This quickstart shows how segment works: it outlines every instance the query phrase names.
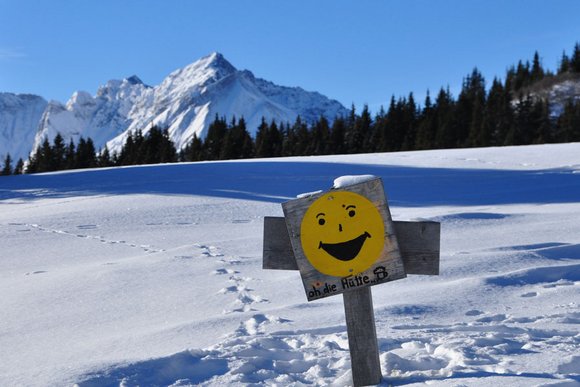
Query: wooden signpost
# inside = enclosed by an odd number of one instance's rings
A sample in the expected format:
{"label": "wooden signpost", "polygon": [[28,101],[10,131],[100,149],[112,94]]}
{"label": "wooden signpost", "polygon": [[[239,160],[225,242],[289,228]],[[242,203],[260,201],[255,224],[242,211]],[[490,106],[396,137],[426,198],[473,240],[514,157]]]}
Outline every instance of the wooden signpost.
{"label": "wooden signpost", "polygon": [[372,298],[370,286],[405,278],[407,274],[439,275],[439,254],[440,224],[436,222],[402,222],[392,221],[381,179],[377,178],[360,183],[290,201],[282,204],[285,217],[265,217],[264,225],[263,269],[299,270],[308,301],[339,294],[343,294],[354,386],[379,384],[382,376],[380,366]]}

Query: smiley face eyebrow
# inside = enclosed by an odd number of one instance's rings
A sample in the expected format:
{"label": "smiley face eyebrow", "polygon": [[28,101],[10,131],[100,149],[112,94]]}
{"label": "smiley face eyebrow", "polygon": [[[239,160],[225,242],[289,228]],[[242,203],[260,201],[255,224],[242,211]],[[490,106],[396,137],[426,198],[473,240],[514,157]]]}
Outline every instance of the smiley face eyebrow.
{"label": "smiley face eyebrow", "polygon": [[320,216],[325,216],[325,213],[320,213],[316,215],[316,219],[317,218]]}
{"label": "smiley face eyebrow", "polygon": [[356,206],[354,205],[349,205],[344,208],[347,210],[350,208],[355,208],[356,210]]}

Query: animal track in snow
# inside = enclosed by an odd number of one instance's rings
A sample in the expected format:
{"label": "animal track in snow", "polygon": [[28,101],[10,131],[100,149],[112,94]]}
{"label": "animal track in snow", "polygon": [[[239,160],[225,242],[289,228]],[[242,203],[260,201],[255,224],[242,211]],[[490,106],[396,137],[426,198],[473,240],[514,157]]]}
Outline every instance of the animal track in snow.
{"label": "animal track in snow", "polygon": [[[93,240],[106,244],[113,245],[117,244],[126,245],[133,248],[139,248],[148,253],[156,253],[163,252],[166,250],[155,248],[150,245],[139,245],[135,243],[129,243],[124,240],[117,240],[107,239],[103,236],[95,235],[82,234],[74,232],[70,232],[65,230],[55,229],[44,227],[38,224],[30,223],[32,224],[22,223],[9,224],[15,226],[25,226],[30,228],[30,230],[16,230],[19,231],[29,231],[32,229],[42,232],[73,237],[84,239]],[[99,225],[87,224],[85,225],[79,225],[75,227],[80,230],[95,230]]]}
{"label": "animal track in snow", "polygon": [[219,250],[218,248],[214,246],[210,246],[199,244],[195,244],[193,245],[201,250],[201,254],[208,257],[222,257],[223,255]]}
{"label": "animal track in snow", "polygon": [[217,247],[200,244],[195,244],[195,246],[201,249],[203,255],[213,257],[220,258],[217,262],[226,266],[214,270],[211,274],[216,275],[228,275],[227,284],[217,292],[226,296],[235,296],[235,298],[228,308],[224,309],[223,313],[226,314],[237,312],[247,312],[255,310],[252,306],[258,303],[267,303],[269,300],[259,295],[255,294],[253,289],[248,286],[249,283],[256,280],[252,278],[241,275],[240,271],[228,268],[227,266],[240,265],[242,262],[239,258],[226,257],[221,253]]}
{"label": "animal track in snow", "polygon": [[234,270],[223,268],[221,268],[216,270],[211,274],[219,275],[232,274],[238,274],[239,272]]}
{"label": "animal track in snow", "polygon": [[254,310],[251,305],[258,303],[265,303],[270,301],[258,295],[252,294],[253,290],[247,286],[248,282],[254,280],[249,277],[245,277],[234,274],[229,277],[228,283],[229,282],[234,284],[222,288],[219,292],[223,294],[233,294],[237,297],[233,302],[231,308],[224,310],[224,314],[236,312],[246,312]]}

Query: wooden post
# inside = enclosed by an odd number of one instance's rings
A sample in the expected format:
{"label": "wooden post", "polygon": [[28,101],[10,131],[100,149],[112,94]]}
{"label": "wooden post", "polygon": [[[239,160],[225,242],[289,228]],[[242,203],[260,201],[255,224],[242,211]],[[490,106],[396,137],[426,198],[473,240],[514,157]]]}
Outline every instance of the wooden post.
{"label": "wooden post", "polygon": [[264,217],[263,269],[299,270],[308,301],[343,293],[353,383],[355,387],[380,384],[382,378],[371,290],[371,286],[404,278],[409,274],[439,275],[440,224],[436,222],[396,222],[392,220],[381,179],[377,178],[324,193],[316,193],[309,196],[283,203],[284,218]]}
{"label": "wooden post", "polygon": [[379,384],[382,378],[380,364],[377,338],[372,300],[371,287],[364,287],[343,293],[344,304],[351,361],[351,366],[354,386],[362,386]]}

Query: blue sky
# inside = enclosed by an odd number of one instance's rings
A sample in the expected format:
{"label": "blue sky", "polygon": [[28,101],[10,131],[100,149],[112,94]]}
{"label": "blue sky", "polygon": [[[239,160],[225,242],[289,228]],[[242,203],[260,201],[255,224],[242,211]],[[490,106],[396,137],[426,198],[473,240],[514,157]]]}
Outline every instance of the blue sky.
{"label": "blue sky", "polygon": [[520,60],[531,60],[534,52],[538,51],[546,68],[555,70],[563,51],[570,53],[575,43],[580,41],[580,1],[492,0],[403,1],[389,0],[298,0],[286,1],[264,0],[101,0],[97,1],[81,0],[0,0],[0,92],[32,93],[65,102],[75,90],[84,90],[94,94],[99,86],[108,80],[137,75],[146,83],[156,85],[172,71],[214,51],[221,52],[237,69],[249,69],[257,76],[285,86],[300,86],[307,90],[316,91],[338,100],[348,107],[353,103],[359,108],[367,103],[373,111],[389,103],[391,95],[405,96],[412,91],[421,103],[428,88],[433,94],[446,85],[456,94],[464,77],[477,65],[489,84],[495,76],[503,78],[507,67]]}

